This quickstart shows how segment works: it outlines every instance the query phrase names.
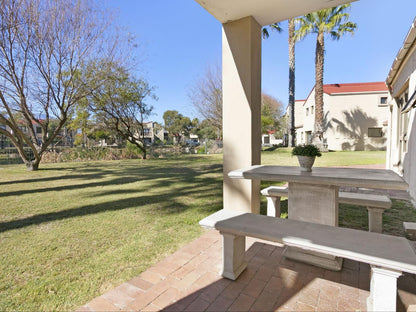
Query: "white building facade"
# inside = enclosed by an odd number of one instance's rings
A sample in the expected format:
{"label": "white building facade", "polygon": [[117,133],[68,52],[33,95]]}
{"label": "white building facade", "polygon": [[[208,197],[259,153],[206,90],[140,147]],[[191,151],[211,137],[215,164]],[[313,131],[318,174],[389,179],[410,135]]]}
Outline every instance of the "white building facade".
{"label": "white building facade", "polygon": [[[385,150],[387,146],[388,122],[389,114],[387,85],[383,82],[373,82],[371,83],[362,83],[328,84],[324,85],[324,143],[329,150],[334,150],[338,151],[347,150],[357,151],[368,150]],[[316,107],[315,102],[315,87],[311,92],[306,100],[297,102],[295,115],[296,133],[297,144],[306,144],[311,142],[312,136],[314,131]],[[296,117],[303,122],[300,124],[296,121]]]}
{"label": "white building facade", "polygon": [[415,122],[416,109],[416,17],[402,46],[394,61],[386,81],[390,91],[389,101],[391,125],[387,153],[387,168],[391,169],[402,175],[409,185],[409,193],[412,197],[415,205],[416,193],[416,120]]}

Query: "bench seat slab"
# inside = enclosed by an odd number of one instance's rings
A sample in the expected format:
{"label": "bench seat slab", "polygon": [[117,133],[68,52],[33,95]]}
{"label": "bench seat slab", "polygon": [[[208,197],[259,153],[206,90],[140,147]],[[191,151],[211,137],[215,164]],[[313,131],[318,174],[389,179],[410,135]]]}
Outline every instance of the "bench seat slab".
{"label": "bench seat slab", "polygon": [[367,311],[396,311],[397,279],[403,271],[415,274],[416,270],[415,252],[412,246],[405,238],[330,226],[299,221],[282,219],[228,210],[221,210],[200,221],[200,225],[206,228],[219,230],[223,238],[223,269],[221,273],[224,277],[234,280],[245,270],[247,264],[244,260],[245,248],[245,236],[248,236],[281,243],[304,250],[315,252],[324,253],[328,256],[338,256],[370,264],[371,268],[370,295],[367,300]]}
{"label": "bench seat slab", "polygon": [[221,210],[200,221],[201,226],[212,229],[216,229],[221,232],[241,236],[248,236],[280,243],[291,246],[366,263],[395,270],[416,274],[416,255],[414,249],[406,238],[346,228],[342,228],[294,220],[276,218],[229,210]]}

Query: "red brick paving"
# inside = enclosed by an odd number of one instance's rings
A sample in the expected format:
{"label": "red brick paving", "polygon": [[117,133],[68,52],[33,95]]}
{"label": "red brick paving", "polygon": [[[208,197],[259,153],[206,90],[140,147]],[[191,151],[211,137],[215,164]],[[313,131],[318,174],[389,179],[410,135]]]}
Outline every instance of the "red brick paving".
{"label": "red brick paving", "polygon": [[369,266],[362,263],[346,260],[342,272],[334,272],[285,259],[282,255],[283,246],[268,242],[247,238],[247,249],[246,258],[249,266],[235,282],[222,278],[219,274],[222,261],[221,256],[221,238],[217,231],[208,231],[197,239],[138,276],[80,307],[77,311],[366,311],[366,299],[369,294]]}

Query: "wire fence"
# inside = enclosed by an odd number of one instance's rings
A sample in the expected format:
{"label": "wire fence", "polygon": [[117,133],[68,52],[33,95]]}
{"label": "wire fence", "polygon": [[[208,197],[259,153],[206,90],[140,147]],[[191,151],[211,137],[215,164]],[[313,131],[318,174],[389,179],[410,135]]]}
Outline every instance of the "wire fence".
{"label": "wire fence", "polygon": [[[15,164],[22,164],[23,162],[16,148],[3,148],[5,149],[0,149],[0,165]],[[33,153],[29,148],[25,151],[32,157],[33,157]]]}
{"label": "wire fence", "polygon": [[[64,147],[54,147],[47,150],[42,157],[42,163],[53,163],[58,162],[81,161],[106,160],[135,159],[142,158],[142,154],[139,149],[131,146],[121,148],[117,147],[76,147],[72,148]],[[147,158],[162,158],[176,156],[183,154],[218,154],[222,153],[222,141],[216,140],[209,140],[211,141],[202,142],[197,145],[152,145],[147,148]],[[23,162],[16,148],[12,147],[0,148],[0,165],[7,165],[22,164]],[[34,158],[33,152],[28,148],[24,150],[29,157]]]}

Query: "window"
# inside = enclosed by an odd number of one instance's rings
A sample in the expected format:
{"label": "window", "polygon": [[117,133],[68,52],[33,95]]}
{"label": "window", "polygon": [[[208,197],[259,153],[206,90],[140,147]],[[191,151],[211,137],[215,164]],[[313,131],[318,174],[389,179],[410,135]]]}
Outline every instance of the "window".
{"label": "window", "polygon": [[149,135],[150,133],[150,129],[146,128],[143,130],[144,135]]}
{"label": "window", "polygon": [[314,106],[311,106],[311,115],[314,114]]}
{"label": "window", "polygon": [[380,97],[379,106],[386,106],[387,104],[387,97]]}
{"label": "window", "polygon": [[383,136],[383,132],[381,127],[377,127],[379,128],[368,128],[368,137],[381,137]]}
{"label": "window", "polygon": [[306,108],[306,116],[310,115],[309,114],[309,108]]}
{"label": "window", "polygon": [[36,132],[37,134],[41,134],[42,132],[42,128],[40,127],[36,127]]}
{"label": "window", "polygon": [[307,131],[305,132],[306,138],[306,144],[311,144],[312,140],[312,133],[311,131]]}

